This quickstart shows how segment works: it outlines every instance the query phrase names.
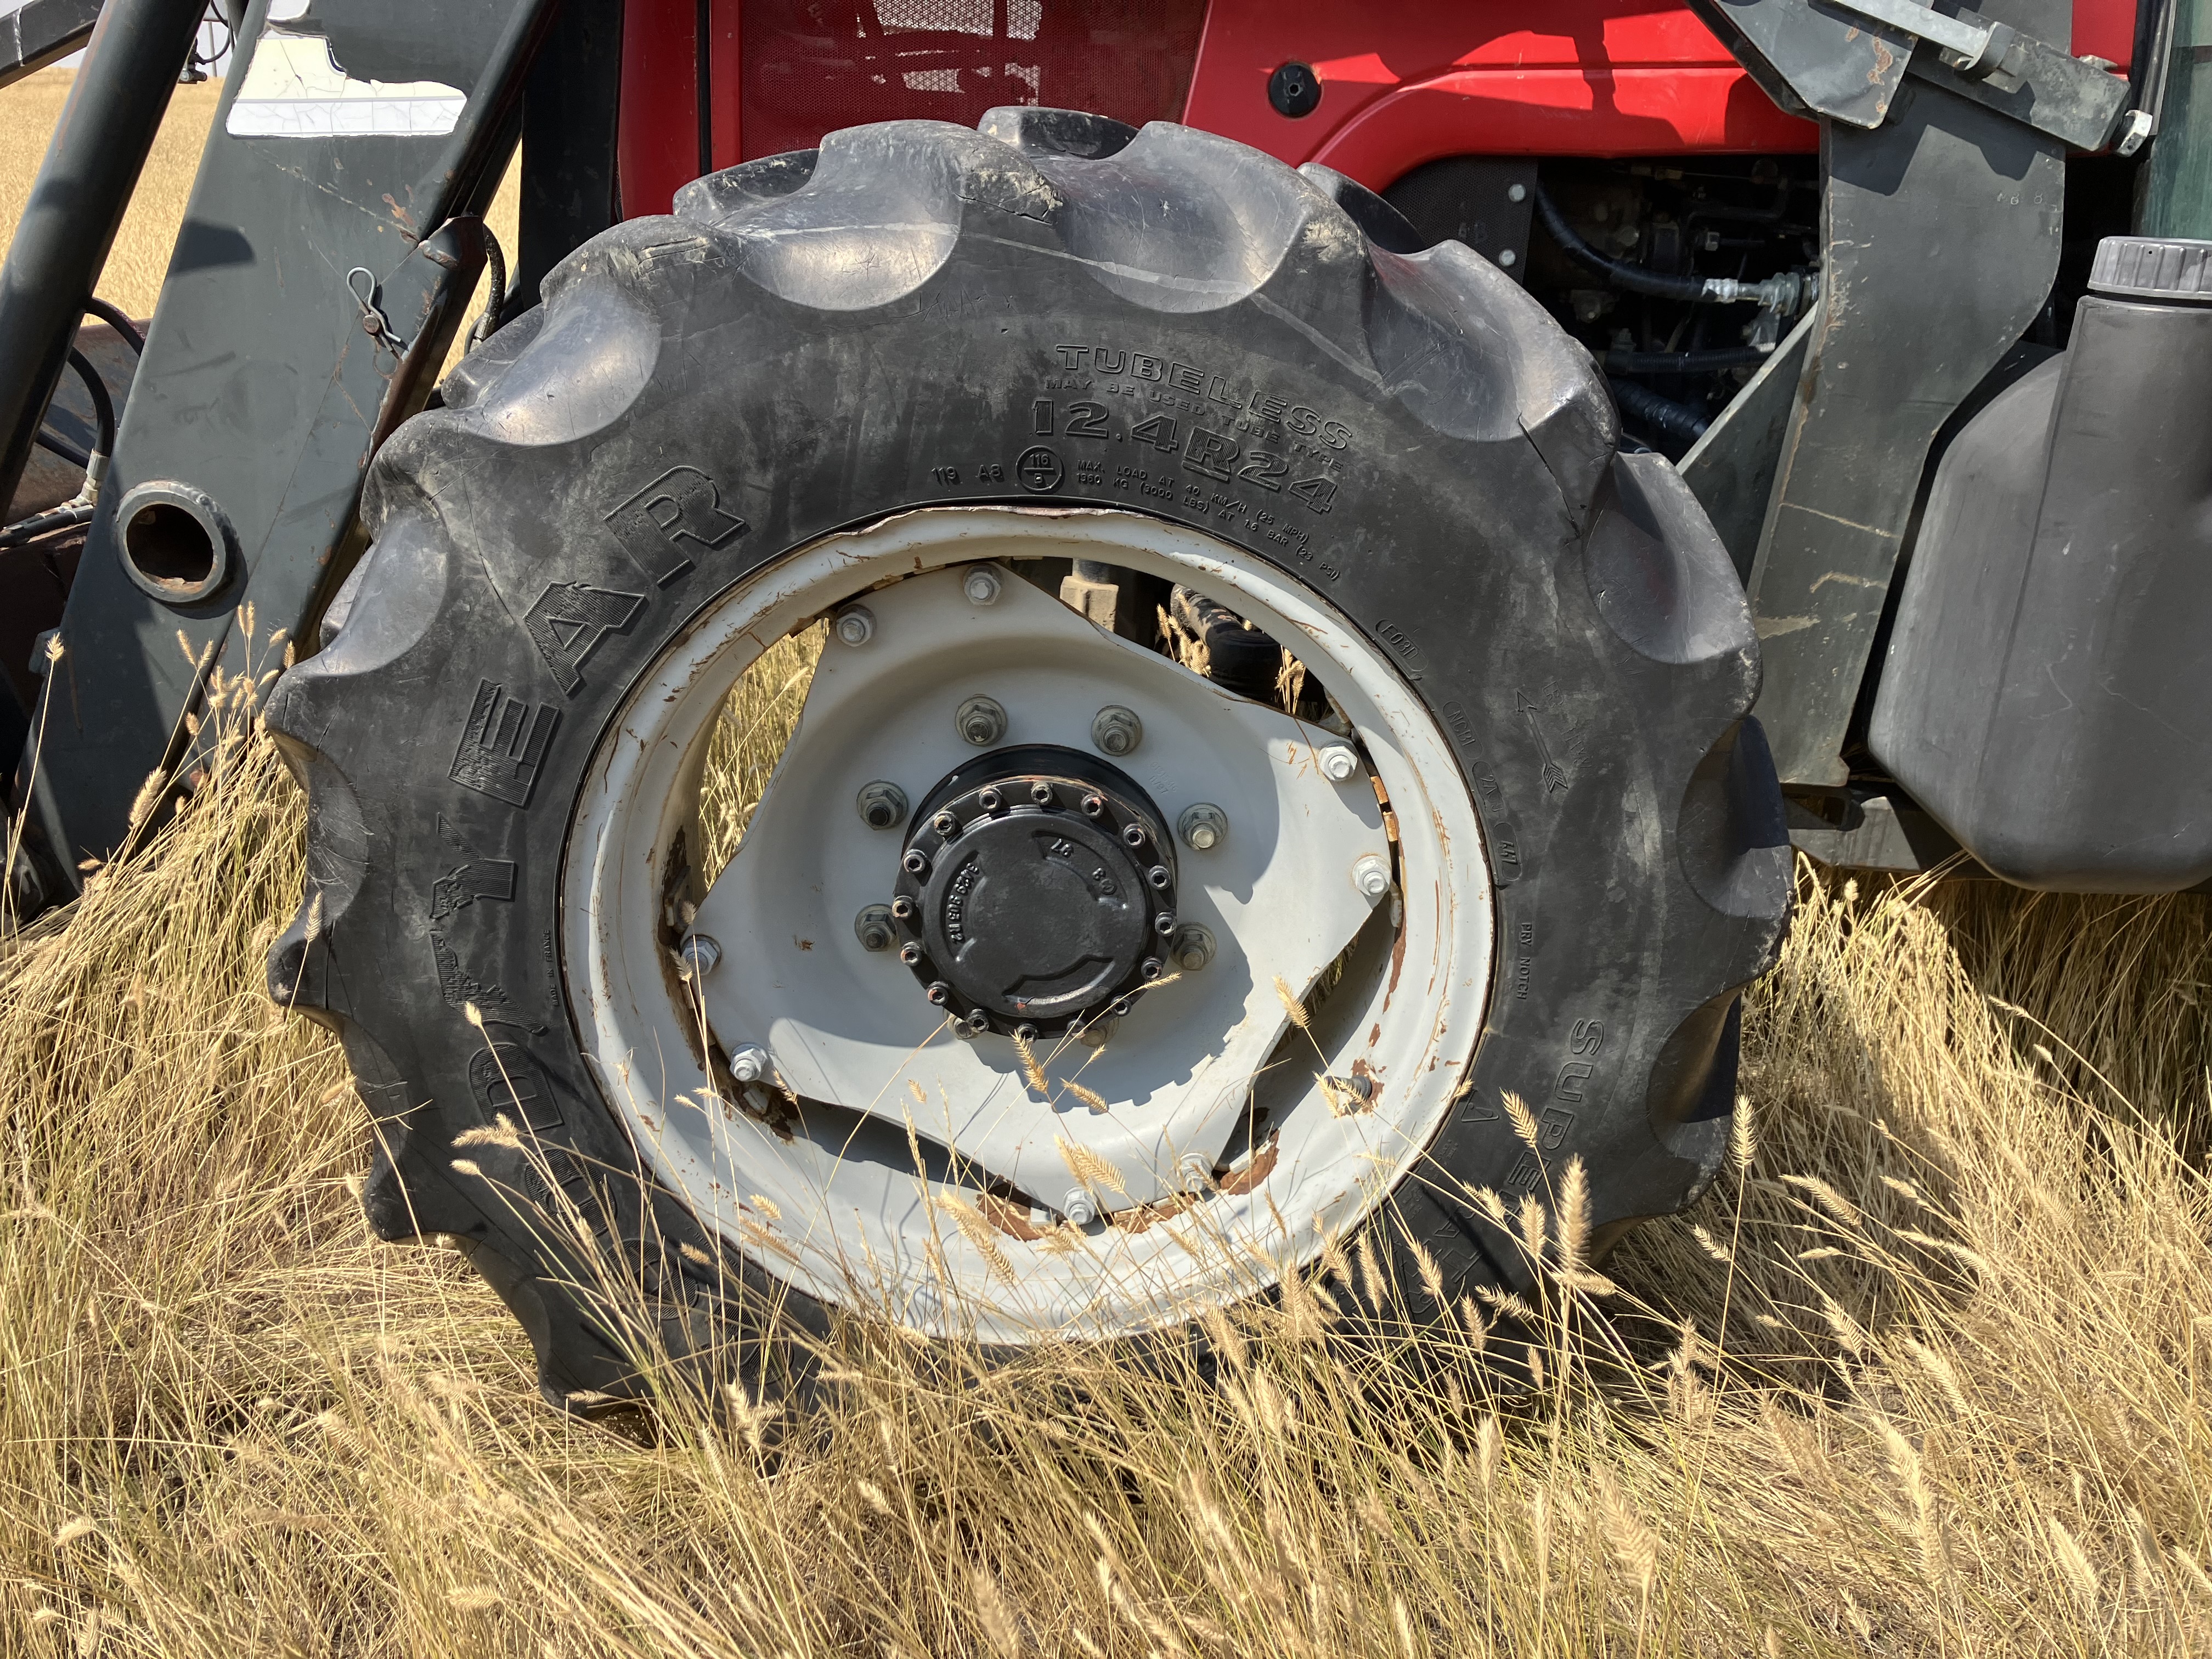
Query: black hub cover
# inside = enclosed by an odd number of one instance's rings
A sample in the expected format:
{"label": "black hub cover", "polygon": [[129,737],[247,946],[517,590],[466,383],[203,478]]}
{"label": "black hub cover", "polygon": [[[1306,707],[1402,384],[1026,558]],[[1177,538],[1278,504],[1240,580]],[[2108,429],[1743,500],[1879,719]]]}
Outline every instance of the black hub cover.
{"label": "black hub cover", "polygon": [[1049,1036],[1114,1009],[1124,996],[1162,973],[1176,926],[1174,854],[1160,811],[1136,781],[1107,762],[1068,748],[1033,744],[997,750],[958,769],[934,787],[911,818],[891,905],[902,956],[932,1000],[974,1035],[987,1030]]}

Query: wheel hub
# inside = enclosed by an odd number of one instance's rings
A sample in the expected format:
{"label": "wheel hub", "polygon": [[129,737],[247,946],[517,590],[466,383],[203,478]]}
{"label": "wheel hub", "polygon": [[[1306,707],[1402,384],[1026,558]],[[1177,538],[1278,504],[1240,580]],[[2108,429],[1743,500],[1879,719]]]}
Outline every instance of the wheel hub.
{"label": "wheel hub", "polygon": [[1161,975],[1176,925],[1174,854],[1160,811],[1140,786],[1115,766],[1058,744],[1003,748],[948,775],[926,797],[904,841],[891,910],[905,961],[931,1000],[975,1036],[989,1030],[1030,1038],[1056,1035],[1122,1007],[1126,996]]}

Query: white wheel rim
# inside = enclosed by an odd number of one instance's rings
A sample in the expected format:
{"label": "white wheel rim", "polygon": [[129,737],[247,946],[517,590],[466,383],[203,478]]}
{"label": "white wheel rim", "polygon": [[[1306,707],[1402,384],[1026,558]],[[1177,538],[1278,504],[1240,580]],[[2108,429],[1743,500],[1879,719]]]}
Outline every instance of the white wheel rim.
{"label": "white wheel rim", "polygon": [[[1312,592],[1263,562],[1197,532],[1126,512],[927,508],[811,544],[719,597],[635,687],[595,757],[571,826],[562,886],[562,956],[574,1021],[601,1085],[656,1174],[713,1228],[808,1295],[892,1316],[932,1336],[959,1331],[994,1342],[1132,1334],[1255,1293],[1353,1225],[1416,1168],[1450,1109],[1481,1028],[1492,965],[1492,902],[1479,826],[1444,733],[1386,659]],[[890,896],[900,839],[860,823],[852,778],[890,778],[916,804],[960,753],[951,712],[981,678],[1015,711],[1007,737],[1090,751],[1088,709],[1141,700],[1146,734],[1129,767],[1173,823],[1197,787],[1230,815],[1229,837],[1212,854],[1179,848],[1179,915],[1216,931],[1216,961],[1142,997],[1103,1049],[1042,1042],[1057,1102],[1036,1098],[1010,1040],[956,1041],[896,957],[865,951],[854,929],[860,906]],[[1198,589],[1296,649],[1344,712],[1392,807],[1399,882],[1292,1057],[1262,1080],[1273,1147],[1240,1157],[1251,1066],[1285,1029],[1276,972],[1300,995],[1349,924],[1350,854],[1389,850],[1370,779],[1317,790],[1315,749],[1337,741],[1114,639],[1016,577],[985,615],[962,623],[959,566],[1073,556],[1139,570]],[[847,674],[833,638],[792,744],[737,855],[700,903],[695,926],[722,939],[726,960],[701,978],[695,1001],[668,947],[672,847],[689,823],[709,737],[728,691],[767,646],[860,594],[915,661]],[[696,1051],[702,1011],[722,1053],[762,1043],[780,1081],[837,1104],[787,1139],[713,1083]],[[1042,1200],[1033,1218],[957,1179],[915,1175],[908,1130]],[[1085,1179],[1109,1216],[1080,1228],[1052,1214]],[[1183,1195],[1185,1161],[1226,1158],[1226,1174]],[[1066,1091],[1068,1078],[1115,1083],[1102,1114]],[[1098,1150],[1115,1176],[1108,1184],[1061,1145]],[[1364,1102],[1316,1077],[1369,1079]],[[933,701],[927,666],[958,661]]]}

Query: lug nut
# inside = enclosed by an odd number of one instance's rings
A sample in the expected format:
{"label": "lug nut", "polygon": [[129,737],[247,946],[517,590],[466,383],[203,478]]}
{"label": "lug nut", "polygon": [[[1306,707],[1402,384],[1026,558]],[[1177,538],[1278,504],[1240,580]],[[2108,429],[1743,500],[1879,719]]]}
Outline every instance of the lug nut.
{"label": "lug nut", "polygon": [[909,942],[901,946],[899,955],[902,963],[910,967],[916,965],[921,961],[924,953],[920,944]]}
{"label": "lug nut", "polygon": [[1063,1200],[1062,1211],[1070,1222],[1079,1226],[1089,1226],[1099,1218],[1098,1208],[1093,1197],[1088,1191],[1080,1188],[1069,1191]]}
{"label": "lug nut", "polygon": [[1053,791],[1049,784],[1041,781],[1032,784],[1030,792],[1031,800],[1037,805],[1049,805],[1053,798]]}
{"label": "lug nut", "polygon": [[1172,878],[1171,872],[1164,866],[1155,866],[1146,872],[1146,881],[1156,890],[1164,890],[1170,884]]}
{"label": "lug nut", "polygon": [[684,980],[696,981],[713,971],[721,960],[722,951],[718,941],[710,936],[695,932],[685,935],[680,943],[678,951],[680,975]]}
{"label": "lug nut", "polygon": [[1142,846],[1146,839],[1146,831],[1140,824],[1133,823],[1124,826],[1121,836],[1126,845],[1134,848]]}
{"label": "lug nut", "polygon": [[1378,902],[1389,892],[1391,882],[1388,860],[1379,855],[1371,854],[1362,857],[1353,866],[1352,878],[1357,890],[1371,902]]}
{"label": "lug nut", "polygon": [[1147,957],[1143,960],[1139,968],[1140,977],[1146,982],[1158,979],[1164,970],[1164,965],[1161,959],[1155,957]]}
{"label": "lug nut", "polygon": [[890,949],[896,940],[890,907],[878,903],[864,907],[856,915],[854,925],[856,937],[865,950],[872,952],[880,952]]}
{"label": "lug nut", "polygon": [[997,811],[1004,805],[1002,793],[995,787],[987,787],[979,793],[979,801],[986,811]]}
{"label": "lug nut", "polygon": [[1320,768],[1324,776],[1333,782],[1344,783],[1351,781],[1361,771],[1359,759],[1355,750],[1344,744],[1330,744],[1321,749],[1317,755]]}
{"label": "lug nut", "polygon": [[1103,753],[1115,757],[1125,756],[1133,751],[1141,742],[1143,732],[1141,721],[1133,711],[1123,706],[1109,705],[1100,709],[1094,718],[1091,730],[1092,743]]}
{"label": "lug nut", "polygon": [[1215,954],[1216,942],[1209,929],[1197,924],[1185,924],[1177,930],[1170,946],[1170,952],[1178,968],[1186,972],[1198,971],[1207,966]]}
{"label": "lug nut", "polygon": [[874,636],[875,621],[872,612],[866,605],[855,605],[848,607],[839,613],[835,623],[835,631],[838,639],[848,647],[857,647],[866,645]]}
{"label": "lug nut", "polygon": [[968,699],[960,705],[956,714],[956,725],[963,738],[974,746],[988,747],[999,742],[1007,729],[1007,716],[1002,706],[989,697],[978,696]]}
{"label": "lug nut", "polygon": [[1153,919],[1153,931],[1163,937],[1171,937],[1176,926],[1176,918],[1170,914],[1163,912],[1155,915]]}
{"label": "lug nut", "polygon": [[1202,1195],[1212,1184],[1212,1163],[1201,1155],[1189,1154],[1179,1158],[1177,1165],[1180,1189],[1187,1194]]}
{"label": "lug nut", "polygon": [[856,798],[857,809],[863,819],[871,828],[880,830],[896,828],[905,821],[908,808],[908,798],[899,786],[886,781],[876,781],[865,785]]}
{"label": "lug nut", "polygon": [[1178,835],[1186,845],[1196,851],[1211,851],[1225,837],[1228,827],[1225,815],[1219,807],[1209,803],[1198,803],[1187,808],[1178,820]]}
{"label": "lug nut", "polygon": [[972,1039],[985,1035],[988,1029],[988,1018],[981,1010],[972,1010],[958,1024],[957,1029],[961,1034]]}
{"label": "lug nut", "polygon": [[912,898],[903,896],[894,897],[890,908],[892,915],[897,920],[909,920],[915,913],[915,906]]}
{"label": "lug nut", "polygon": [[954,814],[941,811],[934,814],[931,821],[931,827],[939,836],[950,837],[957,830],[957,823]]}
{"label": "lug nut", "polygon": [[772,1076],[773,1067],[769,1050],[757,1043],[740,1046],[730,1055],[729,1066],[732,1077],[739,1083],[757,1083],[768,1081]]}
{"label": "lug nut", "polygon": [[902,868],[908,873],[918,878],[926,878],[930,867],[930,861],[927,855],[918,848],[909,848],[902,857]]}
{"label": "lug nut", "polygon": [[1001,591],[1001,581],[997,571],[986,564],[970,567],[963,579],[963,591],[969,601],[976,605],[984,606],[994,605],[999,598]]}
{"label": "lug nut", "polygon": [[1033,1042],[1037,1039],[1039,1033],[1038,1029],[1034,1024],[1024,1023],[1016,1027],[1014,1036],[1025,1042]]}
{"label": "lug nut", "polygon": [[927,999],[933,1005],[940,1006],[946,1004],[951,993],[951,988],[948,983],[940,981],[932,982],[927,988],[926,993]]}
{"label": "lug nut", "polygon": [[1103,797],[1095,794],[1085,795],[1081,803],[1081,809],[1085,815],[1094,818],[1102,815],[1106,804]]}

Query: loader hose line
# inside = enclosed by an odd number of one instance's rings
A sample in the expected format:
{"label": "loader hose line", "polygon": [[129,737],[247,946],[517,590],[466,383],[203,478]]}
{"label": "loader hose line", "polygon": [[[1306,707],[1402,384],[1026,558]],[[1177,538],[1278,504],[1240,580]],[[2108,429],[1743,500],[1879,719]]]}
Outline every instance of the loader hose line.
{"label": "loader hose line", "polygon": [[1540,181],[1534,186],[1534,203],[1544,226],[1564,252],[1572,259],[1607,276],[1613,283],[1629,291],[1680,301],[1698,301],[1706,299],[1706,279],[1696,276],[1675,276],[1656,272],[1641,266],[1613,259],[1599,252],[1572,229]]}
{"label": "loader hose line", "polygon": [[1771,355],[1771,349],[1746,346],[1675,352],[1609,349],[1602,354],[1602,365],[1609,374],[1691,374],[1759,366]]}
{"label": "loader hose line", "polygon": [[135,355],[143,356],[145,343],[143,336],[132,319],[117,306],[95,296],[86,301],[84,307],[85,311],[109,325],[131,346]]}
{"label": "loader hose line", "polygon": [[68,363],[83,384],[93,404],[99,434],[96,453],[111,456],[114,452],[117,428],[112,399],[99,372],[80,349],[71,347],[67,355]]}
{"label": "loader hose line", "polygon": [[82,469],[89,469],[89,457],[64,440],[42,430],[34,436],[34,443],[58,457],[71,465]]}
{"label": "loader hose line", "polygon": [[1632,381],[1612,377],[1610,383],[1620,407],[1646,425],[1667,435],[1692,441],[1703,435],[1711,422],[1703,414],[1686,404],[1665,398]]}

